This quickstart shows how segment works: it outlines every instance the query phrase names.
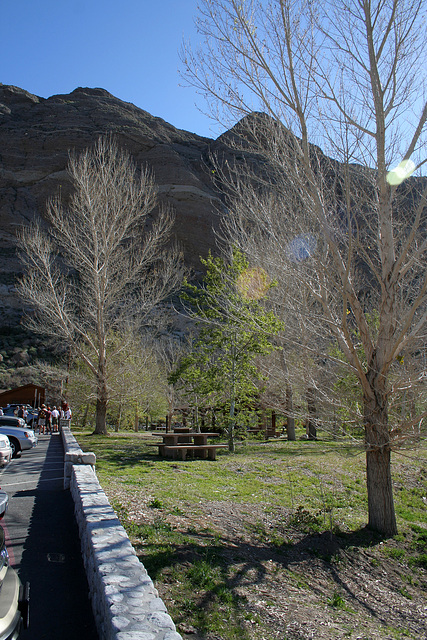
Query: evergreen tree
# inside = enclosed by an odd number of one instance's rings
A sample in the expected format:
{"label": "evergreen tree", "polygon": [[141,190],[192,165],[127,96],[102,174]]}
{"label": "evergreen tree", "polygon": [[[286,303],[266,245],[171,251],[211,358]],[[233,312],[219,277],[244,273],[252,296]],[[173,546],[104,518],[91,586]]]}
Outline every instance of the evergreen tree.
{"label": "evergreen tree", "polygon": [[262,302],[273,284],[263,270],[249,268],[248,262],[242,252],[234,250],[231,262],[227,262],[221,257],[214,258],[211,254],[201,261],[206,269],[206,275],[201,287],[185,282],[183,298],[188,306],[191,318],[196,319],[199,332],[193,343],[192,351],[184,357],[170,378],[172,382],[181,381],[197,404],[201,397],[205,404],[226,406],[228,416],[226,427],[230,452],[234,450],[236,419],[236,408],[243,412],[252,406],[259,389],[258,384],[261,379],[260,371],[256,364],[256,358],[269,353],[275,349],[272,338],[284,327],[273,313],[266,310]]}

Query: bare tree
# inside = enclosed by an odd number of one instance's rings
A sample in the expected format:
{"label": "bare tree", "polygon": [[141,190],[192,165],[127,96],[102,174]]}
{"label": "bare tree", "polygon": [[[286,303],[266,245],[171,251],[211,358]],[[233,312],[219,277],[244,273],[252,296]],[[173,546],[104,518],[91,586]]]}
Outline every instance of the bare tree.
{"label": "bare tree", "polygon": [[[138,431],[140,419],[144,415],[156,413],[156,406],[166,406],[165,392],[164,388],[166,381],[160,369],[156,350],[157,342],[151,331],[141,334],[130,327],[126,333],[117,334],[114,339],[110,334],[107,354],[108,364],[108,382],[109,390],[108,419],[117,433],[125,425],[133,425],[135,431]],[[71,370],[71,382],[75,377],[79,382],[82,378],[82,368],[78,367],[79,363],[75,362],[76,370]],[[96,387],[92,378],[93,395],[96,401]]]}
{"label": "bare tree", "polygon": [[69,173],[75,190],[66,206],[57,198],[47,202],[47,229],[38,224],[22,229],[19,236],[26,271],[19,284],[19,293],[33,309],[29,322],[31,328],[72,347],[73,353],[84,361],[96,380],[96,433],[106,434],[106,413],[110,393],[108,381],[108,359],[124,349],[124,344],[117,343],[116,333],[131,334],[124,329],[143,321],[154,307],[177,287],[181,279],[180,259],[177,251],[163,249],[170,236],[173,217],[167,209],[161,209],[153,216],[157,200],[157,189],[147,168],[138,172],[129,155],[120,149],[111,138],[101,138],[94,147],[69,160]]}
{"label": "bare tree", "polygon": [[[338,341],[345,362],[359,381],[363,404],[362,419],[365,436],[369,526],[387,535],[396,533],[396,525],[391,476],[391,450],[406,437],[412,438],[413,426],[423,417],[406,415],[398,427],[389,417],[392,395],[416,384],[420,370],[404,383],[398,360],[415,354],[425,343],[427,289],[426,266],[426,181],[410,176],[425,163],[426,83],[426,34],[422,0],[332,0],[328,2],[297,0],[218,0],[203,0],[197,25],[204,40],[199,52],[185,46],[182,55],[187,80],[207,96],[219,117],[245,116],[256,110],[263,114],[245,117],[229,137],[230,144],[246,150],[248,162],[217,168],[218,178],[229,194],[227,221],[233,241],[274,270],[288,289],[287,304],[294,314],[302,288],[312,298],[311,311],[303,318],[313,337],[328,335]],[[370,324],[368,314],[377,311],[377,323]],[[330,159],[311,143],[321,144]]]}

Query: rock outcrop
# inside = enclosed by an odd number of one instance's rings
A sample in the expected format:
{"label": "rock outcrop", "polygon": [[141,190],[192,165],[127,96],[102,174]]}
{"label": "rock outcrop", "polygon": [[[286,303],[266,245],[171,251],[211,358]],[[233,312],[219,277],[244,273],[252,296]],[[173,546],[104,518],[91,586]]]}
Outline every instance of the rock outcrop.
{"label": "rock outcrop", "polygon": [[57,95],[44,99],[17,87],[0,84],[0,292],[2,303],[0,310],[0,325],[11,322],[19,314],[21,303],[14,292],[14,282],[21,269],[16,252],[16,232],[18,228],[43,215],[47,199],[60,193],[66,198],[71,189],[66,170],[70,151],[79,152],[92,144],[101,134],[112,133],[121,145],[129,151],[138,165],[149,164],[159,187],[160,199],[172,206],[176,214],[175,235],[183,250],[187,263],[197,269],[200,255],[206,255],[209,249],[214,247],[214,229],[217,220],[216,209],[219,199],[205,166],[212,140],[181,130],[129,103],[124,102],[100,88],[79,88],[66,95]]}

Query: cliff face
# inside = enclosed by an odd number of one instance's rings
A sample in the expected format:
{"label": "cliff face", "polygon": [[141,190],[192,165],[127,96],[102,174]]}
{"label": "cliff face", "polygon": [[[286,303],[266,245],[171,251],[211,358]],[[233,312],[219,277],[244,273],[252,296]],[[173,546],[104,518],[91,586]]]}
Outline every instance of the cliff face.
{"label": "cliff face", "polygon": [[125,103],[102,89],[79,88],[66,95],[56,95],[44,100],[19,88],[0,84],[0,293],[2,304],[0,308],[0,326],[18,315],[21,304],[14,291],[13,283],[21,268],[16,252],[16,229],[42,215],[48,198],[60,193],[66,198],[71,188],[66,171],[70,151],[79,152],[92,144],[101,134],[112,133],[121,145],[129,151],[138,165],[149,164],[159,187],[160,199],[172,206],[176,215],[175,236],[183,248],[186,262],[199,269],[199,255],[205,255],[214,245],[213,229],[216,223],[215,204],[219,201],[205,166],[212,140],[180,130],[129,103]]}
{"label": "cliff face", "polygon": [[[129,103],[125,103],[102,89],[79,88],[67,95],[56,95],[46,99],[35,96],[20,88],[0,84],[0,325],[13,325],[21,314],[22,301],[16,296],[14,283],[22,268],[16,253],[16,229],[43,215],[47,199],[60,193],[65,200],[72,190],[66,170],[70,151],[79,152],[91,145],[103,134],[112,133],[121,146],[129,151],[138,166],[147,164],[152,170],[159,189],[160,199],[172,207],[176,216],[174,234],[183,249],[186,262],[196,270],[200,269],[199,258],[215,247],[214,230],[218,223],[217,211],[221,201],[208,167],[210,154],[217,154],[222,163],[240,161],[242,154],[237,152],[233,142],[235,135],[250,135],[251,130],[262,130],[265,114],[253,114],[214,141],[176,128]],[[412,190],[415,184],[419,193],[426,178],[412,178],[402,187],[399,208],[405,211],[406,196],[412,207]],[[249,149],[243,153],[244,160],[258,172],[270,173],[268,163],[261,161],[259,154],[252,155]],[[326,175],[339,169],[339,163],[323,155],[320,149],[316,148],[316,153],[322,160]],[[370,188],[365,169],[360,168],[359,179]]]}

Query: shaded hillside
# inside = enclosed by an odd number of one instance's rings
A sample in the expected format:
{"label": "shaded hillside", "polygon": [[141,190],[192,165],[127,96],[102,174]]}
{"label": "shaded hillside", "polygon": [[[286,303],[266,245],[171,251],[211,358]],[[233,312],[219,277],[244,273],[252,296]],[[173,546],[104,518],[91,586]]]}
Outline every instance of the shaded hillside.
{"label": "shaded hillside", "polygon": [[[47,198],[59,193],[66,200],[71,188],[66,171],[70,150],[79,152],[92,144],[101,134],[112,133],[121,145],[129,151],[138,165],[147,164],[152,170],[159,189],[160,199],[173,207],[176,215],[174,234],[183,249],[186,262],[197,270],[201,268],[199,258],[215,247],[214,229],[218,223],[217,209],[220,203],[221,178],[209,170],[211,154],[217,155],[224,169],[237,163],[242,169],[245,165],[259,176],[264,172],[267,184],[272,178],[274,171],[263,151],[264,139],[267,149],[272,125],[265,114],[255,113],[245,118],[215,141],[178,129],[130,103],[123,102],[101,88],[78,88],[69,94],[40,98],[20,88],[0,84],[0,292],[2,303],[0,307],[0,325],[13,325],[20,316],[22,303],[16,296],[14,283],[21,266],[16,254],[16,229],[43,214]],[[412,209],[426,182],[426,178],[410,178],[399,190],[399,210]],[[313,145],[312,150],[332,185],[341,170],[338,162],[329,158]],[[352,173],[361,193],[367,192],[375,178],[372,170],[353,165]],[[373,287],[362,265],[361,289]],[[253,134],[261,145],[256,153],[252,144]],[[334,193],[335,204],[339,203],[340,194]],[[258,137],[265,124],[265,137]],[[287,139],[286,130],[282,128],[283,141]],[[242,136],[248,140],[242,147]]]}
{"label": "shaded hillside", "polygon": [[200,255],[205,255],[214,245],[213,227],[216,221],[214,202],[217,196],[205,167],[211,140],[176,128],[129,103],[125,103],[102,89],[79,88],[66,95],[56,95],[46,99],[35,96],[19,88],[0,84],[0,293],[3,304],[0,309],[0,325],[14,321],[20,310],[20,303],[15,294],[13,284],[20,267],[15,248],[15,236],[17,228],[42,215],[48,198],[60,192],[65,199],[71,190],[66,171],[69,150],[80,151],[90,145],[102,134],[110,131],[132,155],[138,165],[147,164],[152,168],[161,198],[173,207],[176,213],[175,236],[182,246],[187,263],[198,268]]}

